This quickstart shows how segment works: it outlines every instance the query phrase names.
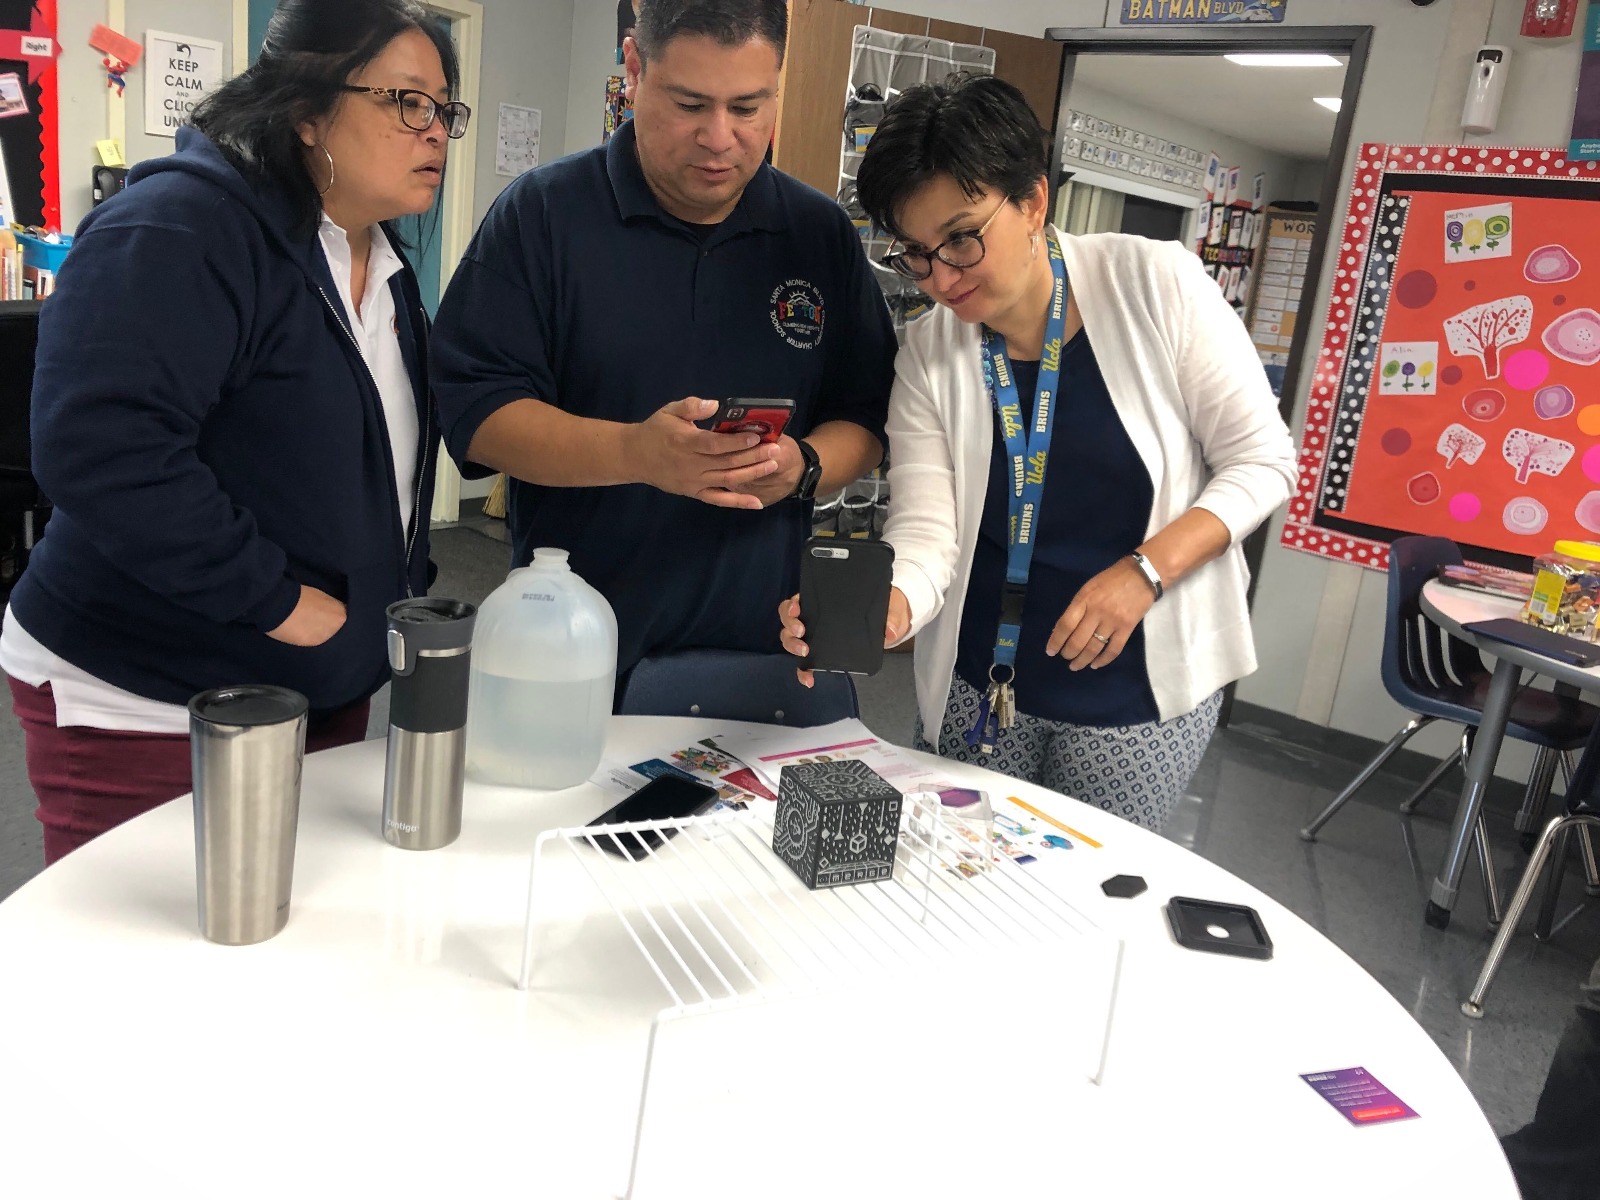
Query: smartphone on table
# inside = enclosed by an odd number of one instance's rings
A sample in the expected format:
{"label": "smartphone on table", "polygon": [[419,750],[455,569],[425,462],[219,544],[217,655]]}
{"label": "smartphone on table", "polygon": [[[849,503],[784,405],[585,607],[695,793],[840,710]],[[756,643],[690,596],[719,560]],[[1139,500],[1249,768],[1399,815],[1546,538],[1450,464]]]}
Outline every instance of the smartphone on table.
{"label": "smartphone on table", "polygon": [[793,415],[795,406],[793,399],[769,399],[727,398],[718,401],[718,409],[712,416],[696,421],[698,427],[719,433],[753,432],[758,434],[762,443],[769,444],[777,442],[784,432]]}
{"label": "smartphone on table", "polygon": [[1590,668],[1600,665],[1600,646],[1508,617],[1485,620],[1466,624],[1464,629],[1481,637],[1518,646],[1569,665]]}
{"label": "smartphone on table", "polygon": [[[718,792],[710,786],[678,774],[664,774],[657,777],[592,821],[590,827],[628,822],[665,820],[685,818],[703,813],[719,800]],[[600,848],[620,857],[643,859],[678,831],[674,830],[646,830],[597,836],[594,840]]]}
{"label": "smartphone on table", "polygon": [[873,676],[882,666],[894,553],[891,545],[880,540],[813,537],[805,543],[800,573],[800,611],[809,653],[801,662],[806,669]]}

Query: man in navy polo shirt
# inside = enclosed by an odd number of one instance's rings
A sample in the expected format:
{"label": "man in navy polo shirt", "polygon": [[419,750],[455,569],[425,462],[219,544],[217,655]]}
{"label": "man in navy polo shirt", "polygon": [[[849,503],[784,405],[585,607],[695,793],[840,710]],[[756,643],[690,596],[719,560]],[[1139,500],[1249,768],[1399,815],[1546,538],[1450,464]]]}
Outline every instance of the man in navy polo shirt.
{"label": "man in navy polo shirt", "polygon": [[[567,548],[574,569],[606,595],[619,617],[619,673],[643,657],[691,647],[776,651],[778,603],[794,591],[813,493],[842,487],[879,463],[895,347],[892,325],[852,224],[832,200],[764,164],[776,119],[778,80],[787,31],[785,0],[644,0],[634,36],[623,45],[634,117],[604,146],[529,172],[508,187],[488,213],[440,305],[435,332],[433,378],[447,447],[466,474],[507,473],[515,563],[526,563],[537,545]],[[787,434],[775,445],[760,445],[753,434],[717,434],[695,427],[721,397],[790,398],[796,409]]]}

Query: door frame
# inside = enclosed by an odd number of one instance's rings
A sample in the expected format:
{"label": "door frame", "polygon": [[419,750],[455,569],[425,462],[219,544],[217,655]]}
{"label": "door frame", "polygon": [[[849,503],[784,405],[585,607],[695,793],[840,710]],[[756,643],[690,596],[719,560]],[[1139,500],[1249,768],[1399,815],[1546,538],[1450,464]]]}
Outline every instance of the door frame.
{"label": "door frame", "polygon": [[[1273,26],[1269,28],[1237,26],[1159,28],[1129,27],[1097,29],[1048,28],[1045,37],[1064,44],[1062,75],[1050,162],[1051,204],[1064,168],[1063,140],[1070,108],[1069,94],[1079,53],[1191,56],[1247,52],[1318,52],[1346,56],[1348,60],[1333,134],[1319,200],[1317,229],[1310,250],[1306,279],[1320,285],[1329,242],[1335,235],[1338,196],[1342,187],[1358,98],[1373,35],[1372,26]],[[1290,419],[1302,371],[1312,321],[1297,321],[1281,390],[1279,409],[1286,422]],[[1260,551],[1250,565],[1254,575]]]}
{"label": "door frame", "polygon": [[[1069,94],[1079,53],[1166,56],[1262,52],[1318,52],[1346,56],[1347,62],[1341,98],[1318,203],[1318,217],[1307,264],[1307,282],[1319,293],[1330,243],[1343,231],[1337,203],[1345,177],[1357,104],[1373,35],[1373,26],[1217,26],[1084,28],[1054,27],[1046,30],[1045,38],[1062,43],[1065,49],[1050,162],[1051,208],[1054,212],[1056,187],[1064,169],[1063,141],[1070,109]],[[1279,413],[1290,427],[1302,377],[1307,373],[1307,356],[1314,320],[1297,320],[1279,397]],[[1250,580],[1246,599],[1252,606],[1260,565],[1265,553],[1269,525],[1265,523],[1243,543]],[[1235,685],[1228,685],[1218,725],[1226,726],[1230,718]],[[1302,294],[1302,316],[1311,313]]]}
{"label": "door frame", "polygon": [[[446,174],[441,218],[440,283],[442,291],[458,267],[475,232],[475,194],[477,143],[485,120],[479,105],[483,19],[482,5],[474,0],[423,0],[428,9],[449,19],[460,62],[459,98],[473,110],[474,122],[469,136],[456,141],[450,148],[450,162]],[[432,524],[459,520],[462,476],[451,458],[442,448],[437,457],[434,499],[430,517]]]}

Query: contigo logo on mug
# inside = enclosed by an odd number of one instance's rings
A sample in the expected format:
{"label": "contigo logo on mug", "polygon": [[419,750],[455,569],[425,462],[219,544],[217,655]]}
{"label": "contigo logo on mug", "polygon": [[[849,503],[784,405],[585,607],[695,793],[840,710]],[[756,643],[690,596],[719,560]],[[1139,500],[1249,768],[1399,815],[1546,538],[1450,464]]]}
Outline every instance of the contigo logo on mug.
{"label": "contigo logo on mug", "polygon": [[530,592],[521,594],[524,600],[530,600],[548,602],[553,602],[555,598],[552,594]]}
{"label": "contigo logo on mug", "polygon": [[386,821],[386,827],[398,830],[405,833],[414,833],[418,831],[418,826],[415,824],[408,824],[392,819]]}

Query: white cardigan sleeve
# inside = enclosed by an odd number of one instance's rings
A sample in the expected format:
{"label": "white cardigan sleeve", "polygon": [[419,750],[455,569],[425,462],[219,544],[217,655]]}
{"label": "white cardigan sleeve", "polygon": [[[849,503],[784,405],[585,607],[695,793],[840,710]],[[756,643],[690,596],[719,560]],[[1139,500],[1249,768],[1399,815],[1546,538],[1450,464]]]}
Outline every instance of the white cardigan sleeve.
{"label": "white cardigan sleeve", "polygon": [[1178,381],[1190,428],[1212,476],[1194,503],[1220,518],[1237,544],[1290,497],[1297,475],[1293,440],[1279,413],[1248,331],[1194,254],[1174,242],[1169,252],[1180,295],[1183,326],[1177,361]]}
{"label": "white cardigan sleeve", "polygon": [[909,336],[898,353],[886,427],[889,440],[891,507],[883,537],[895,550],[893,584],[906,595],[911,614],[910,637],[940,613],[957,567],[957,499],[950,433],[935,398],[918,336]]}

